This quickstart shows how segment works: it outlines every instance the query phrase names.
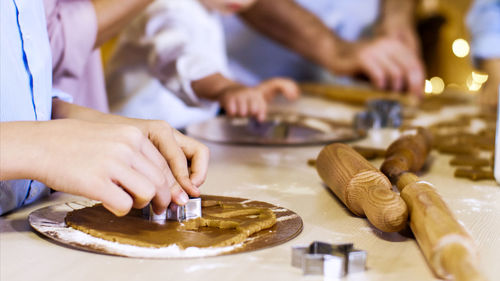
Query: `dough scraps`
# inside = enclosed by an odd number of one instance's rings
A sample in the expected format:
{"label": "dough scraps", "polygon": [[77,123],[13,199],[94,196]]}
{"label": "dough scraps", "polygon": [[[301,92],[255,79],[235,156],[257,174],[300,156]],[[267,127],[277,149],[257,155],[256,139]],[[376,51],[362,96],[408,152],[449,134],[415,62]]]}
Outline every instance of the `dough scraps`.
{"label": "dough scraps", "polygon": [[117,217],[107,210],[100,204],[69,212],[66,216],[65,221],[68,226],[96,237],[115,242],[143,247],[153,247],[157,248],[166,247],[175,244],[182,249],[190,247],[223,247],[241,243],[250,236],[264,229],[272,227],[276,222],[276,217],[272,210],[268,208],[247,207],[234,202],[228,203],[210,200],[204,200],[202,206],[203,217],[179,223],[175,221],[168,221],[163,224],[152,222],[143,217],[141,210],[134,209],[124,217]]}

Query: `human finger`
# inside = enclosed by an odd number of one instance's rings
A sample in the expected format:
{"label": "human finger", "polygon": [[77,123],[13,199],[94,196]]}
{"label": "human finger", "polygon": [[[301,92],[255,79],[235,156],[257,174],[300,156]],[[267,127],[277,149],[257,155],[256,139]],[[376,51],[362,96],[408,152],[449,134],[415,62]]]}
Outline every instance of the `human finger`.
{"label": "human finger", "polygon": [[413,94],[419,96],[423,95],[424,77],[425,77],[422,63],[415,52],[401,44],[394,46],[394,51],[389,53],[391,57],[403,70],[404,75],[403,76],[404,81],[408,87],[408,91]]}
{"label": "human finger", "polygon": [[151,203],[153,208],[153,212],[156,214],[160,214],[164,212],[170,203],[172,198],[171,197],[171,189],[170,187],[167,189],[163,189],[158,192],[156,196],[152,199]]}
{"label": "human finger", "polygon": [[237,107],[237,116],[243,117],[248,115],[248,100],[246,96],[246,94],[239,96],[236,101]]}
{"label": "human finger", "polygon": [[166,180],[165,181],[164,170],[169,168],[165,160],[159,152],[147,138],[143,143],[140,153],[137,153],[134,158],[131,162],[132,167],[141,174],[143,175],[153,183],[156,189],[165,184]]}
{"label": "human finger", "polygon": [[233,97],[225,97],[222,105],[226,112],[229,116],[233,116],[236,115],[237,109],[236,99]]}
{"label": "human finger", "polygon": [[[178,205],[184,205],[188,202],[189,198],[189,197],[183,188],[179,185],[177,181],[173,180],[173,184],[170,187],[169,191],[171,198],[172,202],[176,203]],[[197,197],[199,196],[199,192],[197,195],[193,195],[191,196]]]}
{"label": "human finger", "polygon": [[79,194],[95,200],[101,201],[104,207],[117,216],[123,216],[127,214],[131,209],[133,205],[133,200],[131,196],[115,183],[111,181],[104,181],[100,182],[95,182],[92,184],[95,190],[99,191],[91,194],[84,194],[86,193]]}
{"label": "human finger", "polygon": [[377,60],[373,57],[368,55],[364,55],[366,56],[361,57],[360,63],[362,72],[367,75],[370,80],[372,84],[374,84],[376,88],[380,89],[384,89],[386,86],[386,76],[384,71]]}
{"label": "human finger", "polygon": [[149,133],[149,136],[162,155],[166,160],[171,172],[176,180],[184,190],[188,190],[188,193],[197,189],[193,185],[189,177],[189,174],[186,156],[174,137],[174,132],[178,132],[163,121],[157,121],[160,123],[156,123],[155,129]]}
{"label": "human finger", "polygon": [[258,105],[259,110],[258,111],[256,114],[256,117],[259,122],[263,122],[265,119],[267,115],[268,107],[267,102],[264,98],[263,96],[260,96],[254,101],[259,104]]}
{"label": "human finger", "polygon": [[284,78],[274,78],[264,82],[263,84],[265,88],[265,96],[267,100],[273,99],[274,95],[279,93],[289,100],[294,100],[298,98],[300,94],[299,86],[292,80]]}
{"label": "human finger", "polygon": [[[184,135],[177,131],[175,131],[174,134],[178,143],[180,144],[181,148],[186,156],[190,161],[190,172],[191,170],[190,178],[193,184],[197,187],[201,186],[205,180],[207,175],[210,153],[208,147],[192,138]],[[195,196],[199,196],[199,191],[197,188],[192,195],[190,192],[190,195]]]}
{"label": "human finger", "polygon": [[404,77],[405,75],[404,70],[397,61],[387,54],[383,53],[376,57],[375,58],[380,66],[383,70],[387,77],[389,78],[388,81],[391,86],[391,90],[399,92],[403,89],[404,81]]}
{"label": "human finger", "polygon": [[[170,192],[170,188],[175,180],[173,180],[173,177],[166,161],[161,154],[151,142],[147,140],[144,144],[142,148],[142,152],[151,163],[154,167],[150,169],[156,169],[159,174],[155,176],[159,177],[154,181],[156,188],[156,193],[151,202],[153,207],[153,211],[158,214],[162,212],[167,208],[169,204],[171,199]],[[170,175],[171,180],[166,176]]]}
{"label": "human finger", "polygon": [[134,169],[132,167],[118,164],[116,164],[114,168],[112,177],[115,183],[122,187],[133,199],[133,208],[142,208],[146,206],[156,194],[156,189],[153,183],[145,176]]}

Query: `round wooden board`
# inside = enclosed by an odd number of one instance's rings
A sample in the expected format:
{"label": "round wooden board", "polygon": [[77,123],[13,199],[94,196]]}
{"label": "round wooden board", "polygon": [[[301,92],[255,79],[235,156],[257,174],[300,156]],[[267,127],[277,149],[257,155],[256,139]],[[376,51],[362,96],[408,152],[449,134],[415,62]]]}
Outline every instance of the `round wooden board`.
{"label": "round wooden board", "polygon": [[166,248],[148,248],[121,244],[94,237],[69,227],[66,225],[64,220],[67,213],[74,210],[92,206],[98,202],[89,200],[55,205],[39,209],[32,212],[29,216],[29,223],[39,233],[55,241],[74,248],[98,253],[137,258],[195,258],[225,255],[248,252],[266,248],[282,244],[294,238],[302,231],[303,225],[302,219],[294,212],[288,209],[264,202],[240,198],[206,195],[202,195],[202,200],[215,200],[228,203],[233,202],[243,203],[247,206],[252,207],[263,207],[270,208],[275,214],[278,222],[272,227],[256,233],[245,240],[240,246],[223,248],[219,251],[216,247],[212,250],[200,252],[196,251],[183,251],[177,252],[169,250]]}

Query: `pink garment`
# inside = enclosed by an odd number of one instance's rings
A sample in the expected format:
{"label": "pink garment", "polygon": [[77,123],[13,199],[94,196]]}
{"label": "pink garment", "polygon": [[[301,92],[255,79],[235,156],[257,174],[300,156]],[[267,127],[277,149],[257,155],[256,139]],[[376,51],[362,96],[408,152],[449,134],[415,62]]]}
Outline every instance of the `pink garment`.
{"label": "pink garment", "polygon": [[104,112],[109,112],[109,109],[106,92],[101,58],[99,49],[94,49],[97,33],[97,19],[94,7],[90,0],[44,0],[45,9],[47,20],[47,27],[52,51],[53,71],[53,86],[69,94],[73,97],[73,103],[95,109]]}

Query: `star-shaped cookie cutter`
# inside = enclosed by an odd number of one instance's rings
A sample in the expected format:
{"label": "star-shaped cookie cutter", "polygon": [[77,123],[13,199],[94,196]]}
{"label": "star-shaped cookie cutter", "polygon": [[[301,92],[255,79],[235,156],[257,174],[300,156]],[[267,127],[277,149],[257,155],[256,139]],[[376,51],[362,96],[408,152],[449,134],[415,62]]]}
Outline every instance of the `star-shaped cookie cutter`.
{"label": "star-shaped cookie cutter", "polygon": [[303,269],[303,275],[323,275],[326,277],[340,278],[351,273],[361,272],[365,270],[366,266],[367,253],[363,250],[355,249],[352,243],[332,244],[318,241],[314,241],[308,246],[292,246],[292,266]]}

